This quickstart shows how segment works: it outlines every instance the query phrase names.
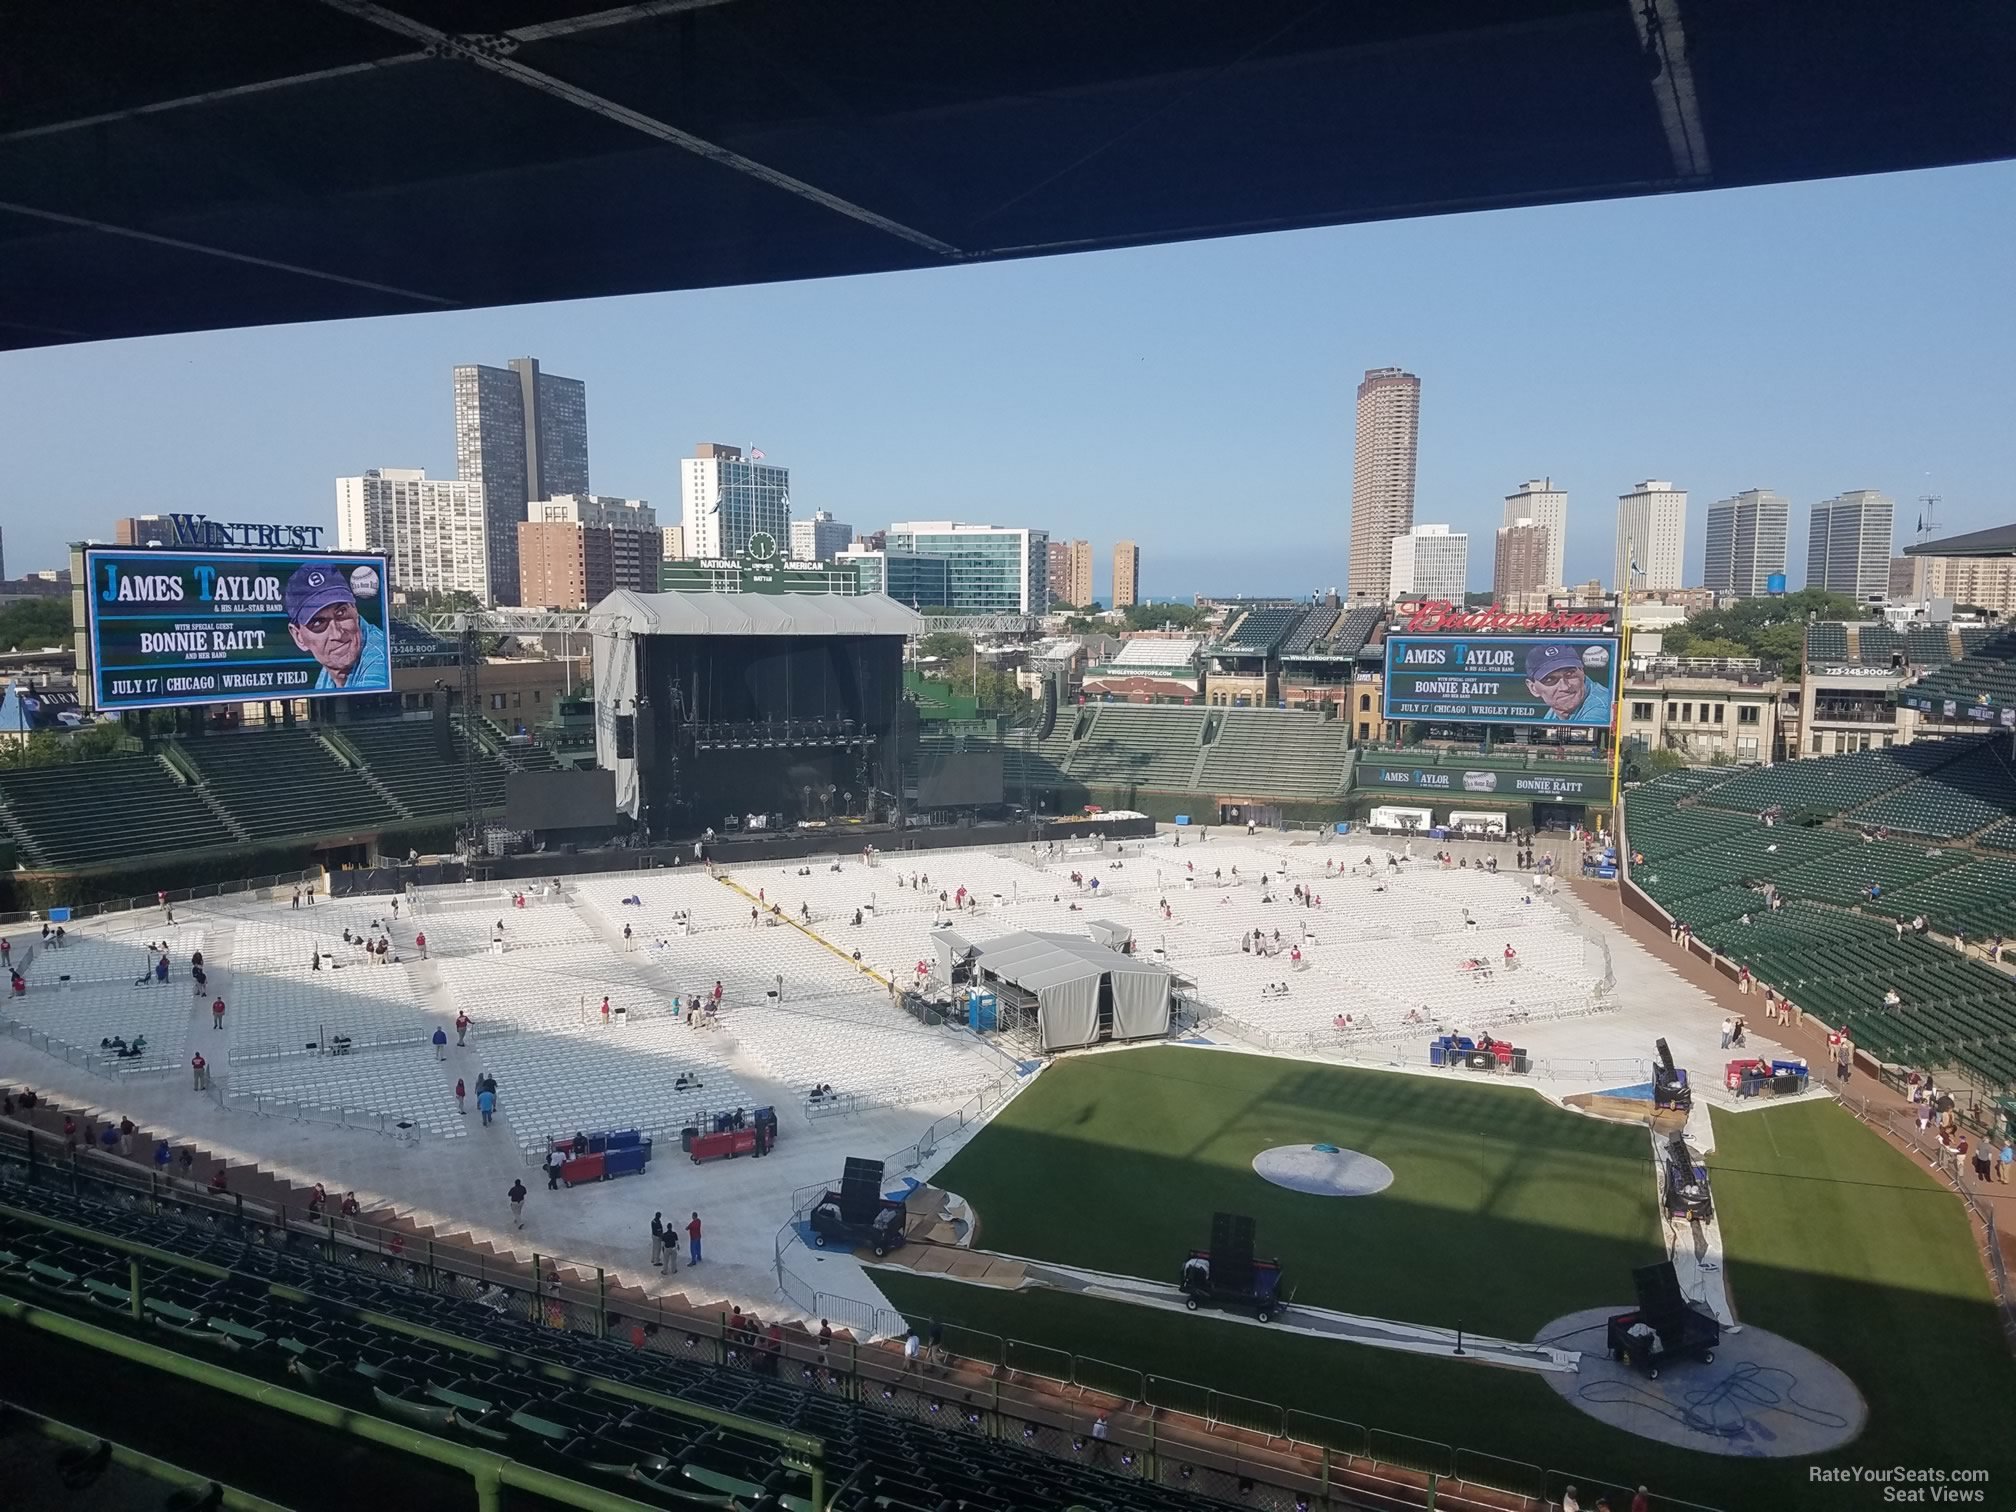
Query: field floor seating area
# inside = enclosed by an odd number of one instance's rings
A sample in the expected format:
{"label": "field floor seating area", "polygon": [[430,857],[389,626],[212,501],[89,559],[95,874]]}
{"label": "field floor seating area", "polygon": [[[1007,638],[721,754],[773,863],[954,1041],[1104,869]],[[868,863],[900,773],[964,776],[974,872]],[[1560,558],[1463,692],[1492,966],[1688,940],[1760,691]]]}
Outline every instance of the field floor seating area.
{"label": "field floor seating area", "polygon": [[[1630,878],[1701,940],[1831,1024],[1845,1024],[1870,1054],[1914,1066],[1958,1069],[1989,1087],[2016,1085],[2016,981],[1953,940],[1976,946],[2016,934],[2016,863],[1979,847],[2016,827],[2016,786],[2002,737],[1922,742],[1890,750],[1798,761],[1737,774],[1698,769],[1670,774],[1629,792],[1624,841],[1633,855]],[[1929,933],[1921,936],[1908,927],[1922,915]],[[1772,909],[1764,887],[1773,887],[1782,906]]]}

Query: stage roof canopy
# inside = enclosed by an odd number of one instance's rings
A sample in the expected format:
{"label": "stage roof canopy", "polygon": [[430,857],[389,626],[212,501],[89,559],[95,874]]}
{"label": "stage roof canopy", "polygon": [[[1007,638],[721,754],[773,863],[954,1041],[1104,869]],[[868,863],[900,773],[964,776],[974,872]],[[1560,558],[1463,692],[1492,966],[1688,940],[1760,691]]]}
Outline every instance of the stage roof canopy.
{"label": "stage roof canopy", "polygon": [[[0,347],[864,273],[1297,227],[1915,168],[2016,156],[2016,7],[2003,0],[1432,0],[1382,6],[1319,0],[635,0],[64,0],[13,7],[0,73]],[[1648,330],[1660,315],[1657,289],[1646,290]]]}
{"label": "stage roof canopy", "polygon": [[597,634],[759,636],[911,636],[922,633],[923,617],[886,595],[668,592],[649,594],[619,591],[602,600],[588,615],[589,628]]}
{"label": "stage roof canopy", "polygon": [[1934,537],[1925,539],[1903,548],[1904,556],[1959,557],[2003,557],[2016,555],[2016,523],[1999,526],[1949,537]]}

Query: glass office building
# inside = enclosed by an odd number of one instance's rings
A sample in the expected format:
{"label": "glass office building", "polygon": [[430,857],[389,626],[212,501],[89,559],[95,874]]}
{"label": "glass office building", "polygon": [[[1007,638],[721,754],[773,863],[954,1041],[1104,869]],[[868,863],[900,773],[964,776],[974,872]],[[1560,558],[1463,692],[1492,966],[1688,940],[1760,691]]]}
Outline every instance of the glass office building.
{"label": "glass office building", "polygon": [[940,558],[947,566],[947,597],[940,601],[956,613],[1037,615],[1048,612],[1048,531],[941,521],[891,524],[886,541],[888,553]]}
{"label": "glass office building", "polygon": [[950,562],[942,557],[851,547],[834,555],[835,565],[854,567],[860,593],[883,593],[914,610],[952,606]]}

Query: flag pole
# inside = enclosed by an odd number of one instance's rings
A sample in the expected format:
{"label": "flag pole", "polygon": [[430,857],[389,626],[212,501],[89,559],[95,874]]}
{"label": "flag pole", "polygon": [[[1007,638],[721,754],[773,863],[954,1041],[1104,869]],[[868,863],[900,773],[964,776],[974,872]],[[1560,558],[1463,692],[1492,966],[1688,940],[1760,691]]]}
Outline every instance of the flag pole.
{"label": "flag pole", "polygon": [[1630,582],[1631,570],[1628,566],[1620,610],[1620,649],[1613,701],[1610,806],[1610,829],[1621,856],[1622,844],[1621,808],[1621,758],[1624,729],[1624,706],[1627,690],[1630,647]]}

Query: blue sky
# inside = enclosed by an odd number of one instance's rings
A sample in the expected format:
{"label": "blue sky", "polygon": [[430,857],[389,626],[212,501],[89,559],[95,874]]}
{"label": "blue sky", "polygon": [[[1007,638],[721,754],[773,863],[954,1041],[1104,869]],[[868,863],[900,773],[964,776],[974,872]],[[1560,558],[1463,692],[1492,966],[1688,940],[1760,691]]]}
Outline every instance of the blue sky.
{"label": "blue sky", "polygon": [[1706,505],[1744,487],[1772,486],[1793,499],[1793,582],[1802,577],[1806,506],[1845,489],[1872,486],[1898,496],[1900,535],[1910,530],[1920,493],[1939,493],[1949,534],[2014,518],[2016,164],[1936,172],[1451,217],[867,278],[150,339],[0,356],[7,467],[0,506],[8,572],[60,564],[62,547],[128,513],[197,508],[220,518],[334,523],[333,478],[377,465],[453,473],[450,366],[528,354],[589,385],[592,482],[598,491],[646,497],[677,520],[677,460],[702,439],[757,445],[793,470],[794,510],[828,509],[860,529],[919,515],[1023,523],[1094,541],[1105,593],[1115,537],[1141,541],[1145,591],[1318,591],[1344,579],[1355,386],[1365,367],[1401,364],[1424,380],[1416,517],[1472,531],[1472,583],[1489,585],[1489,534],[1519,481],[1549,474],[1570,492],[1568,575],[1608,575],[1616,496],[1644,477],[1667,478],[1690,490],[1688,579],[1697,581]]}

